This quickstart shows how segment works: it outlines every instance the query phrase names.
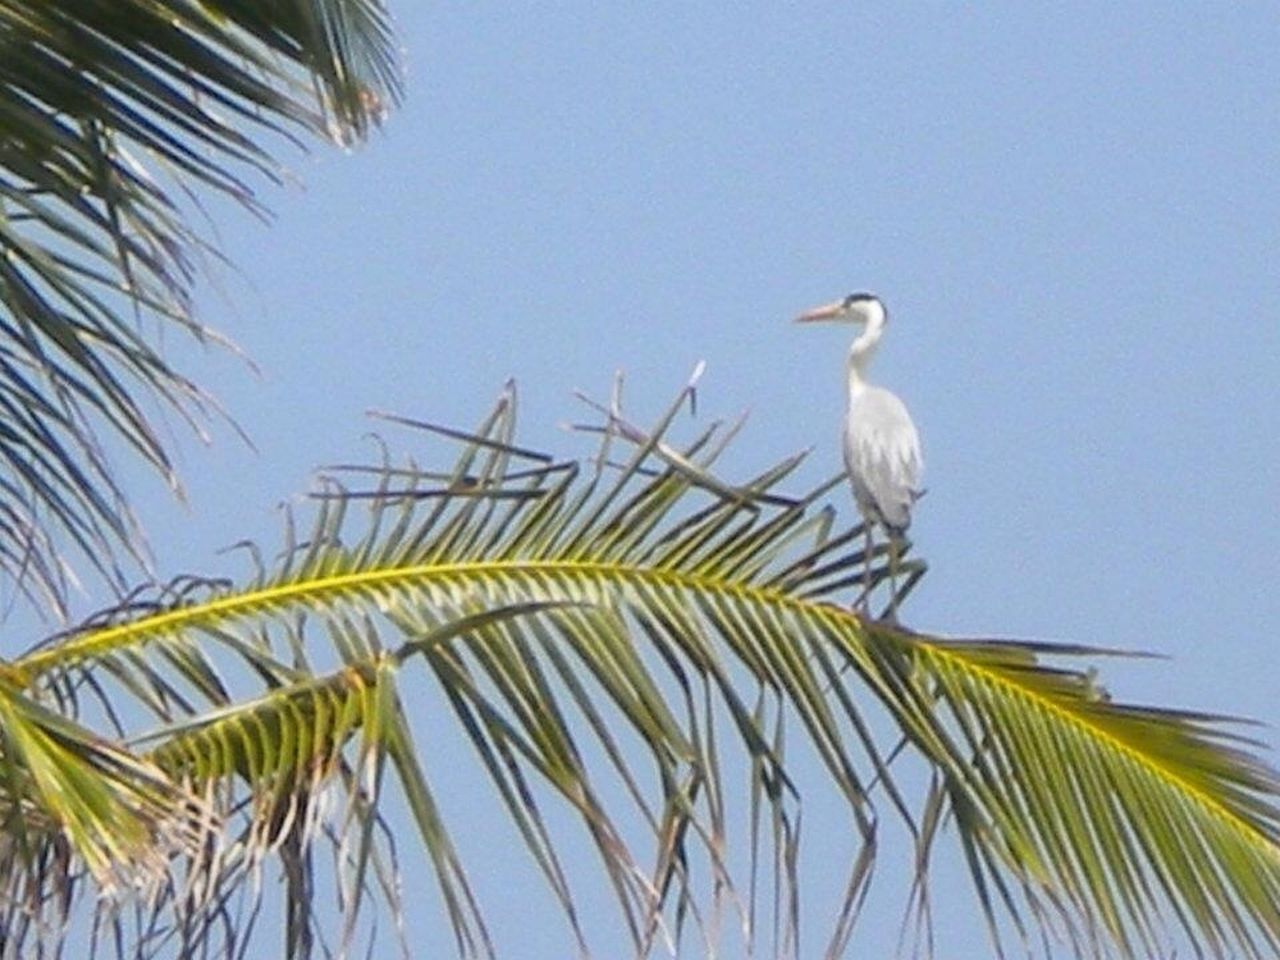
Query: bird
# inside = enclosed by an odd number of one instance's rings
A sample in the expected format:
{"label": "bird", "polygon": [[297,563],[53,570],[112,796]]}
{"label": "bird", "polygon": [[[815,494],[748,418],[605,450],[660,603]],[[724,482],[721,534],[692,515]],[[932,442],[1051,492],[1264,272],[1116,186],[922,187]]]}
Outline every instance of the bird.
{"label": "bird", "polygon": [[867,369],[879,345],[888,321],[888,312],[879,297],[865,292],[854,292],[834,302],[805,311],[794,319],[799,323],[840,322],[860,324],[863,328],[850,347],[847,360],[847,397],[843,428],[843,455],[854,498],[864,522],[866,577],[861,601],[864,611],[869,603],[871,588],[872,529],[876,524],[884,530],[889,542],[890,618],[896,620],[898,553],[911,520],[912,507],[923,493],[920,484],[923,472],[923,459],[918,432],[904,402],[892,392],[867,381]]}

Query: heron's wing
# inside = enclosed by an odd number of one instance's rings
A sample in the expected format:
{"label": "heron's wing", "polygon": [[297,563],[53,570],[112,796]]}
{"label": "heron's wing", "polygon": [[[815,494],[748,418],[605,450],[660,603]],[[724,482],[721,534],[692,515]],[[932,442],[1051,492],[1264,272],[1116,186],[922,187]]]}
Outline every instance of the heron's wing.
{"label": "heron's wing", "polygon": [[897,396],[882,388],[870,387],[855,398],[848,411],[844,448],[846,462],[857,498],[865,507],[872,506],[885,524],[903,530],[909,525],[911,506],[920,493],[923,465],[918,433],[905,406]]}

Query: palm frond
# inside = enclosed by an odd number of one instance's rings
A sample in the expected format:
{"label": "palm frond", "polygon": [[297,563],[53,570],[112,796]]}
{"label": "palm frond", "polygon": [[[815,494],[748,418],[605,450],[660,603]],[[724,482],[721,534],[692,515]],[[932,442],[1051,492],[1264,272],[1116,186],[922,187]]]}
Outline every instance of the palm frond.
{"label": "palm frond", "polygon": [[989,643],[918,644],[914,656],[973,759],[964,774],[964,789],[983,801],[987,822],[973,825],[971,841],[985,850],[988,865],[1002,858],[1024,875],[1044,874],[1092,938],[1101,935],[1120,946],[1122,955],[1158,955],[1166,948],[1165,905],[1193,941],[1201,941],[1212,955],[1273,956],[1280,948],[1280,822],[1274,802],[1280,779],[1245,749],[1247,744],[1218,718],[1175,710],[1113,703],[1084,674],[1046,669],[1025,645]]}
{"label": "palm frond", "polygon": [[[86,869],[104,897],[148,896],[169,881],[171,861],[192,856],[220,828],[209,806],[166,776],[161,768],[100,737],[19,692],[7,680],[0,683],[0,814],[4,824],[0,846],[0,884],[5,904],[3,928],[6,951],[21,942],[31,929],[57,928],[66,920],[65,911],[78,872]],[[61,916],[45,916],[53,906]]]}
{"label": "palm frond", "polygon": [[3,0],[0,4],[0,381],[0,483],[6,506],[0,521],[0,565],[22,586],[41,594],[57,608],[65,583],[56,548],[65,539],[115,584],[122,579],[112,560],[120,546],[140,558],[141,541],[99,437],[104,431],[177,485],[166,445],[148,417],[147,397],[198,427],[217,406],[167,360],[142,319],[181,329],[203,342],[222,342],[191,313],[191,289],[201,263],[219,256],[189,222],[199,191],[227,196],[260,216],[266,213],[246,175],[280,181],[285,174],[270,154],[272,143],[311,134],[346,142],[362,137],[401,94],[386,17],[379,0],[297,0],[268,4],[197,0],[158,4],[139,0]]}
{"label": "palm frond", "polygon": [[[840,528],[826,499],[836,480],[800,497],[779,492],[800,461],[795,457],[737,485],[711,473],[726,441],[716,426],[680,446],[670,430],[692,387],[647,431],[624,421],[619,396],[599,406],[601,446],[585,469],[516,445],[513,388],[472,433],[417,425],[462,447],[451,469],[428,471],[388,463],[331,474],[317,491],[315,524],[249,585],[204,596],[180,594],[148,616],[116,618],[32,651],[9,666],[14,682],[31,691],[59,691],[86,674],[122,684],[170,724],[149,759],[198,782],[233,781],[271,810],[319,764],[363,812],[359,835],[372,838],[377,791],[356,787],[372,756],[391,761],[441,882],[463,956],[493,952],[410,731],[427,721],[402,694],[407,669],[424,667],[484,768],[585,951],[571,880],[557,856],[542,805],[553,795],[577,815],[598,851],[638,954],[693,934],[714,941],[728,909],[754,939],[759,891],[775,891],[778,950],[796,954],[794,891],[801,859],[794,814],[800,786],[782,744],[796,725],[846,803],[861,853],[852,860],[831,950],[847,940],[875,865],[881,810],[900,815],[917,847],[912,901],[926,925],[928,867],[941,835],[954,831],[997,942],[1038,928],[1079,955],[1160,953],[1177,924],[1184,940],[1206,955],[1273,956],[1279,936],[1276,777],[1216,718],[1114,703],[1076,663],[1103,654],[1085,647],[935,638],[858,615],[845,604],[871,564],[873,585],[885,580],[883,553],[861,554],[861,527]],[[773,841],[774,876],[744,892],[724,855],[723,721],[745,749],[753,774],[754,843]],[[877,737],[873,709],[883,710],[936,777],[917,801],[892,764],[900,750]],[[211,658],[228,655],[262,679],[268,691],[238,707],[212,678]],[[694,876],[714,877],[711,903],[698,896]],[[311,661],[328,655],[341,661],[336,671],[317,671]],[[209,706],[179,696],[178,686],[203,690]],[[632,802],[630,815],[605,800],[619,790]],[[377,846],[362,843],[352,862],[371,862]],[[298,746],[323,712],[325,734]]]}

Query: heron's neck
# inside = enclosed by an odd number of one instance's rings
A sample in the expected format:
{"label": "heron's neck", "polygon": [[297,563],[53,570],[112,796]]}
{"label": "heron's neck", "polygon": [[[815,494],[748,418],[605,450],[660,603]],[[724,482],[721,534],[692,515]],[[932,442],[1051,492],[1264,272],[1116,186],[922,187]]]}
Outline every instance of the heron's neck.
{"label": "heron's neck", "polygon": [[866,371],[878,348],[883,327],[879,324],[872,323],[868,325],[852,344],[847,358],[849,397],[855,396],[867,388]]}

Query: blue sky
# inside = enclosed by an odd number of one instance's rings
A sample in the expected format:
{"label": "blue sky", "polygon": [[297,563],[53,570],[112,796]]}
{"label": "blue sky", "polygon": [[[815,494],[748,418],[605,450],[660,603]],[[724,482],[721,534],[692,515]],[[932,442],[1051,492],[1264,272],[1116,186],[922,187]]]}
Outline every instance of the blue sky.
{"label": "blue sky", "polygon": [[[1263,5],[1048,4],[586,5],[489,6],[394,2],[408,70],[408,102],[369,145],[350,156],[324,148],[289,160],[306,188],[263,192],[279,216],[269,229],[240,214],[219,215],[220,239],[239,267],[203,296],[204,317],[234,337],[262,367],[260,378],[220,355],[191,361],[255,438],[256,454],[223,429],[212,449],[183,445],[189,509],[169,509],[140,487],[161,572],[236,568],[213,551],[242,537],[277,540],[276,503],[304,489],[315,465],[369,454],[363,411],[375,407],[460,425],[475,422],[510,375],[522,388],[524,443],[566,451],[582,448],[556,424],[575,415],[573,388],[604,395],[614,369],[626,370],[634,415],[654,416],[700,358],[708,362],[701,403],[709,415],[752,414],[729,468],[745,471],[813,445],[807,482],[836,471],[846,329],[802,329],[786,322],[798,310],[858,288],[880,292],[894,317],[873,374],[907,399],[923,434],[929,491],[913,533],[932,570],[904,614],[920,629],[1067,640],[1166,653],[1172,661],[1109,664],[1103,677],[1124,698],[1275,720],[1280,539],[1280,290],[1275,260],[1280,239],[1280,17]],[[533,872],[510,855],[515,840],[457,801],[454,820],[500,942],[514,956],[564,956],[572,944]],[[872,916],[854,943],[878,956],[894,946],[907,850],[881,852],[885,923]],[[407,857],[411,934],[426,956],[449,944],[425,867]],[[939,875],[960,888],[940,906],[939,929],[986,956],[962,871]],[[812,855],[849,826],[815,774],[806,813]],[[589,906],[599,865],[566,820],[571,864]],[[478,773],[460,773],[459,793],[486,789]],[[621,944],[603,932],[594,945],[603,957]],[[821,945],[822,912],[805,942],[811,952]]]}

